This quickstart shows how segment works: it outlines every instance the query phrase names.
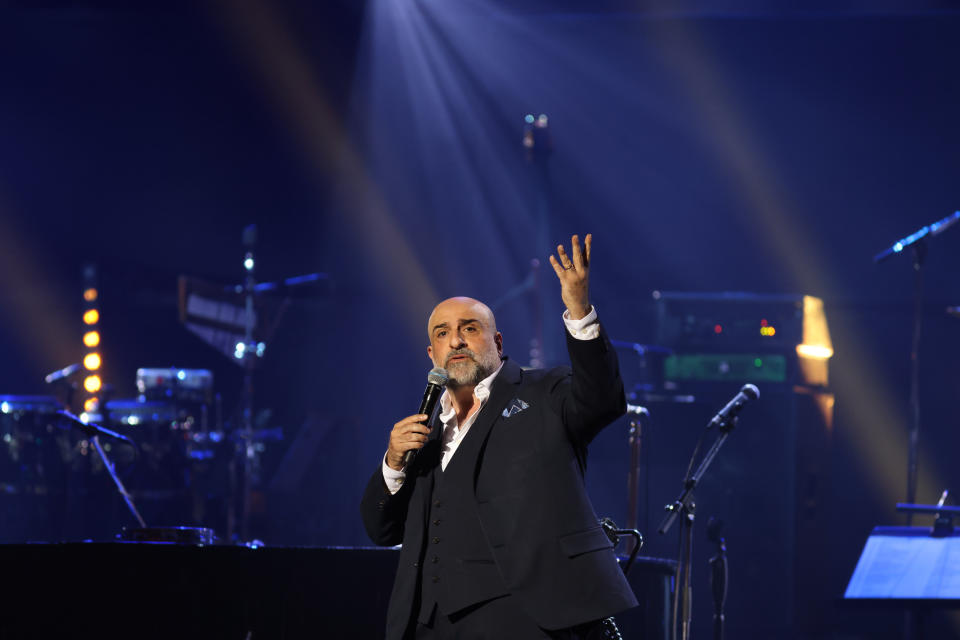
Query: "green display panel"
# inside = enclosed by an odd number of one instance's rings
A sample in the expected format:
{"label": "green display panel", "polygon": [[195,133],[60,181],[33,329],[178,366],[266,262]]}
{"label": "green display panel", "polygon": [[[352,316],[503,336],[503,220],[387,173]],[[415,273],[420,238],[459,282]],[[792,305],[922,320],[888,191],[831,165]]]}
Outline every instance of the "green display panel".
{"label": "green display panel", "polygon": [[672,381],[728,381],[773,382],[782,383],[787,381],[787,360],[785,356],[773,354],[695,354],[671,355],[665,361],[665,379]]}

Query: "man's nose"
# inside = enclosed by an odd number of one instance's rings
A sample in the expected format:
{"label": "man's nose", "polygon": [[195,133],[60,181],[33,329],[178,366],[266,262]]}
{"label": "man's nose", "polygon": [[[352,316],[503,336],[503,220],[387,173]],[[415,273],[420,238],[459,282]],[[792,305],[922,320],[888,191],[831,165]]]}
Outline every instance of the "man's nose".
{"label": "man's nose", "polygon": [[461,332],[457,331],[458,332],[450,332],[450,344],[451,348],[458,348],[466,346],[466,342]]}

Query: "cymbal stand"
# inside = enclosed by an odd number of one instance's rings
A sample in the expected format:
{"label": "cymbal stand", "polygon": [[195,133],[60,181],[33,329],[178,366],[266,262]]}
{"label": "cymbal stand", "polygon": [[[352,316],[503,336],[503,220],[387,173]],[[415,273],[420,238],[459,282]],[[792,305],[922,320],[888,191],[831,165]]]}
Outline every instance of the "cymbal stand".
{"label": "cymbal stand", "polygon": [[[237,344],[237,355],[241,356],[244,370],[241,407],[241,433],[237,448],[242,457],[241,500],[240,527],[240,538],[244,541],[249,540],[249,526],[254,470],[257,455],[253,435],[254,370],[258,359],[262,357],[265,349],[265,343],[254,341],[254,331],[256,319],[254,308],[256,283],[254,250],[257,237],[256,225],[249,225],[243,229],[242,239],[245,252],[243,264],[245,274],[243,287],[245,308],[244,339],[242,346]],[[233,527],[236,517],[228,515],[228,539],[233,539]],[[230,509],[235,509],[236,500],[231,500]],[[231,483],[236,487],[236,479]]]}
{"label": "cymbal stand", "polygon": [[[249,540],[249,520],[256,459],[257,455],[253,435],[254,372],[258,359],[263,357],[266,343],[254,341],[254,332],[256,323],[255,306],[256,289],[254,248],[256,244],[256,225],[249,225],[243,229],[242,240],[244,251],[243,267],[244,277],[242,288],[244,303],[244,331],[243,340],[235,345],[234,357],[244,369],[241,393],[241,415],[239,435],[235,440],[235,449],[228,468],[229,499],[227,509],[227,539],[233,541],[237,534],[237,524],[239,518],[239,537],[244,541]],[[241,466],[241,473],[237,473],[238,459]],[[239,517],[237,511],[239,490]]]}
{"label": "cymbal stand", "polygon": [[[228,293],[242,295],[244,310],[242,338],[238,336],[230,361],[242,366],[244,371],[240,405],[241,409],[240,428],[231,435],[236,447],[229,468],[230,499],[227,511],[227,539],[235,540],[239,520],[239,538],[244,541],[250,541],[250,519],[253,487],[259,483],[260,465],[259,435],[254,427],[254,373],[265,352],[267,344],[276,330],[291,301],[291,293],[295,290],[306,290],[309,286],[328,280],[326,273],[312,273],[285,279],[281,281],[257,283],[255,276],[255,248],[257,240],[257,225],[249,225],[243,229],[242,240],[244,251],[243,265],[244,277],[242,284],[225,288]],[[256,314],[258,296],[283,295],[271,322],[266,313]],[[239,516],[237,510],[238,502],[240,510]]]}

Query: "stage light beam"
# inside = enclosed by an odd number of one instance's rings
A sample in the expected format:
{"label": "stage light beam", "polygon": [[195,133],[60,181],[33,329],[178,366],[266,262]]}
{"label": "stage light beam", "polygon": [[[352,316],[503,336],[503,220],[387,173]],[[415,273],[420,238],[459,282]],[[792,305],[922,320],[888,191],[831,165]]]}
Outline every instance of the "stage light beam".
{"label": "stage light beam", "polygon": [[410,335],[421,335],[421,309],[435,305],[438,295],[417,251],[404,239],[405,235],[376,183],[368,175],[364,160],[356,150],[341,121],[316,78],[318,74],[299,47],[294,33],[285,24],[275,6],[262,0],[241,0],[237,2],[222,0],[219,4],[219,15],[231,36],[236,39],[248,61],[268,90],[268,97],[274,100],[285,121],[289,123],[298,142],[302,144],[316,171],[333,175],[339,201],[343,204],[357,238],[382,276],[386,288],[394,298],[397,308],[403,312]]}

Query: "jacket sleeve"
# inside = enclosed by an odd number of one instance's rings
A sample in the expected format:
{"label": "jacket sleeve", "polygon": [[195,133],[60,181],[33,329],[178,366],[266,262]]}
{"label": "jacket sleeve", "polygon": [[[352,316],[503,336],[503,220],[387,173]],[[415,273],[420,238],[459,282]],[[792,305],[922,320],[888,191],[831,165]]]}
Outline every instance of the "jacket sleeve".
{"label": "jacket sleeve", "polygon": [[414,482],[406,482],[395,494],[391,494],[385,483],[381,467],[379,464],[368,483],[360,504],[363,522],[368,535],[375,544],[383,546],[393,546],[401,543],[403,539],[404,526]]}
{"label": "jacket sleeve", "polygon": [[578,446],[586,447],[600,431],[626,412],[626,401],[623,382],[620,376],[617,356],[601,324],[599,337],[592,340],[579,340],[567,334],[567,346],[571,361],[571,373],[559,379],[551,393],[556,410],[560,414],[569,438]]}

